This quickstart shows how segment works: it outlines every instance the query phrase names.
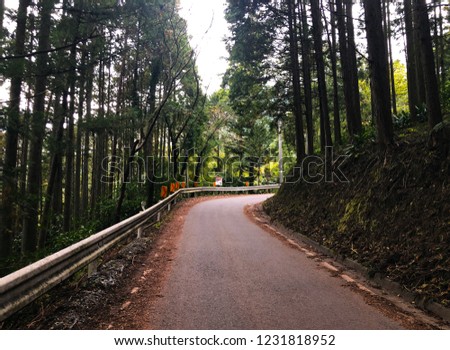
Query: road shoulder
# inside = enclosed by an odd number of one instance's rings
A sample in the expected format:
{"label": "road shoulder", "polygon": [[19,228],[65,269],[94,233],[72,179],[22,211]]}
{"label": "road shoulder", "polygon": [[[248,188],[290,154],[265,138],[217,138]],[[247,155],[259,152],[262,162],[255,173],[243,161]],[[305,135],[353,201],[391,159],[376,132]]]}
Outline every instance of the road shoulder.
{"label": "road shoulder", "polygon": [[342,278],[343,286],[362,296],[367,304],[375,308],[388,317],[402,324],[405,329],[450,329],[450,325],[446,322],[433,316],[419,309],[412,304],[404,300],[398,295],[393,295],[382,289],[380,285],[372,282],[366,278],[356,266],[349,267],[333,258],[331,253],[326,255],[326,250],[322,249],[320,245],[306,237],[302,237],[272,220],[264,211],[262,203],[251,206],[246,206],[244,210],[247,217],[255,224],[287,245],[305,255],[310,259],[314,260],[319,268],[327,270],[332,278]]}

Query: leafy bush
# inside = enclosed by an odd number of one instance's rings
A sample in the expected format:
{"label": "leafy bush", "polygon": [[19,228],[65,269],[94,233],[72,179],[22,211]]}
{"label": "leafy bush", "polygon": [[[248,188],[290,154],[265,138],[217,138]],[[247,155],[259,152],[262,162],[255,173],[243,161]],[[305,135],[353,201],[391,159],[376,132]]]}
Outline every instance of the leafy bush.
{"label": "leafy bush", "polygon": [[357,157],[364,153],[366,149],[366,145],[369,143],[376,143],[376,132],[374,127],[370,126],[365,128],[361,134],[355,135],[351,144],[344,148],[343,153],[353,157]]}
{"label": "leafy bush", "polygon": [[427,115],[427,109],[425,104],[421,105],[423,106],[416,106],[416,116],[417,120],[421,123],[423,123],[427,122],[428,118]]}
{"label": "leafy bush", "polygon": [[85,224],[76,229],[66,233],[64,232],[60,232],[54,236],[51,246],[49,249],[49,253],[56,252],[76,243],[96,233],[98,228],[99,222],[95,220],[89,221]]}
{"label": "leafy bush", "polygon": [[410,126],[411,124],[411,115],[408,113],[404,111],[401,111],[398,115],[394,115],[393,118],[393,122],[394,128],[401,129],[403,129]]}

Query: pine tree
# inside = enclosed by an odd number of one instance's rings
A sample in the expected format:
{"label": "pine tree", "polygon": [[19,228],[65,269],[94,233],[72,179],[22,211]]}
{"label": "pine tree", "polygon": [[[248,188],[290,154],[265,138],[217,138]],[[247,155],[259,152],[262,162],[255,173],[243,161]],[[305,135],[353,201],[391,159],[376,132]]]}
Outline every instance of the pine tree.
{"label": "pine tree", "polygon": [[374,113],[377,129],[378,142],[382,151],[390,148],[393,144],[393,131],[390,90],[389,85],[389,74],[387,48],[385,37],[382,24],[382,18],[381,0],[364,0],[365,22],[366,26],[369,60],[369,64],[371,72],[371,84],[373,100]]}

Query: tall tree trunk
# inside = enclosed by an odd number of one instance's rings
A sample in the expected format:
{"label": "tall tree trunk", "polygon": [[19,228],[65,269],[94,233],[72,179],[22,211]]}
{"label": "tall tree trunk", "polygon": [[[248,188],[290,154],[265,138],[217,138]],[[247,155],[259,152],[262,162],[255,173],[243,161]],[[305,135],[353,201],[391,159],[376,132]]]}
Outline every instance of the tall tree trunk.
{"label": "tall tree trunk", "polygon": [[309,28],[306,10],[303,3],[299,1],[301,13],[300,12],[302,27],[301,25],[302,30],[300,34],[300,38],[302,53],[302,63],[305,110],[306,119],[307,137],[307,154],[310,155],[314,154],[314,131],[313,114],[312,99],[311,76],[311,48],[309,36]]}
{"label": "tall tree trunk", "polygon": [[[116,127],[113,127],[112,130],[109,130],[109,134],[111,142],[111,147],[109,147],[109,138],[107,138],[106,143],[106,152],[105,157],[110,157],[113,161],[117,156],[117,132]],[[112,114],[111,110],[112,104],[112,83],[113,77],[111,71],[112,67],[112,63],[111,59],[108,63],[108,78],[107,99],[106,106],[107,104],[106,116],[109,118]],[[112,199],[114,191],[114,181],[107,182],[109,183],[104,182],[105,193],[105,197]],[[104,169],[107,176],[112,175],[112,179],[114,179],[114,167],[110,164],[109,169]],[[112,54],[110,47],[110,55]]]}
{"label": "tall tree trunk", "polygon": [[[27,166],[28,161],[29,143],[29,139],[26,137],[24,137],[22,142],[21,157],[20,177],[19,192],[20,197],[23,198],[26,196]],[[30,111],[26,111],[24,118],[24,129],[25,127],[24,133],[27,134],[28,130],[28,126],[31,114]]]}
{"label": "tall tree trunk", "polygon": [[364,6],[370,68],[371,74],[371,82],[375,120],[377,128],[378,140],[381,150],[385,150],[391,147],[393,143],[392,111],[390,105],[389,71],[388,67],[386,42],[383,30],[382,21],[381,1],[367,0],[363,1]]}
{"label": "tall tree trunk", "polygon": [[0,0],[0,32],[3,28],[3,25],[5,9],[5,0]]}
{"label": "tall tree trunk", "polygon": [[439,43],[440,53],[439,58],[440,56],[439,65],[439,71],[441,76],[440,78],[442,83],[441,86],[441,90],[443,91],[446,81],[445,57],[445,47],[444,34],[443,25],[442,4],[442,0],[438,0],[439,12]]}
{"label": "tall tree trunk", "polygon": [[[161,169],[161,173],[163,178],[165,178],[166,164],[166,138],[167,130],[164,124],[162,123],[161,122],[162,134],[162,144],[160,157]],[[170,174],[169,172],[168,176],[168,178]]]}
{"label": "tall tree trunk", "polygon": [[[74,125],[75,105],[75,101],[77,77],[76,69],[77,67],[77,46],[76,44],[79,38],[79,28],[81,19],[79,14],[73,18],[72,38],[73,42],[70,50],[69,63],[70,61],[68,80],[70,88],[70,103],[68,117],[68,124],[66,150],[66,170],[65,177],[64,206],[63,229],[66,232],[70,231],[73,218],[75,217],[73,205],[74,195],[74,173],[73,169],[74,157]],[[83,6],[83,0],[76,0],[74,3],[75,7],[81,11]]]}
{"label": "tall tree trunk", "polygon": [[[95,210],[98,204],[99,199],[102,197],[102,185],[101,180],[102,164],[104,144],[105,132],[104,128],[101,126],[94,131],[94,148],[91,178],[91,210]],[[104,64],[103,57],[100,57],[100,61],[97,85],[98,83],[98,114],[97,119],[101,121],[104,117]]]}
{"label": "tall tree trunk", "polygon": [[[152,67],[152,73],[150,81],[149,93],[148,100],[148,105],[149,115],[154,115],[156,108],[156,96],[157,86],[160,78],[161,70],[161,59],[156,59]],[[147,164],[147,194],[146,203],[149,208],[155,201],[154,194],[155,196],[154,171],[155,162],[153,161],[152,164]],[[158,145],[155,146],[155,152],[153,152],[153,143],[151,140],[147,148],[148,156],[152,157],[154,155],[153,160],[156,158],[158,151]],[[157,136],[155,139],[155,144],[157,144],[159,139]],[[156,133],[158,135],[158,129]]]}
{"label": "tall tree trunk", "polygon": [[438,90],[441,91],[441,85],[440,62],[440,53],[439,26],[438,7],[439,5],[438,0],[433,0],[433,15],[434,19],[433,26],[433,36],[435,59],[436,74],[438,87]]}
{"label": "tall tree trunk", "polygon": [[[109,171],[108,193],[108,197],[113,200],[114,196],[115,187],[114,189],[115,180],[114,182],[115,174],[115,170],[114,166],[110,166]],[[111,154],[111,158],[114,163],[117,157],[117,133],[118,132],[114,131],[112,137]]]}
{"label": "tall tree trunk", "polygon": [[398,114],[397,109],[396,86],[395,88],[395,74],[393,57],[392,46],[392,39],[391,20],[390,7],[389,9],[390,0],[384,0],[383,4],[385,13],[384,20],[385,18],[385,30],[387,37],[387,45],[389,61],[389,68],[391,88],[392,106],[393,114],[396,115]]}
{"label": "tall tree trunk", "polygon": [[352,114],[353,122],[352,122],[354,134],[360,134],[362,130],[362,124],[361,109],[359,88],[358,73],[357,63],[356,56],[356,46],[354,29],[353,20],[353,0],[345,0],[346,6],[346,25],[348,45],[347,52],[347,58],[349,62],[349,70],[351,82],[351,87],[352,107],[353,111]]}
{"label": "tall tree trunk", "polygon": [[[154,137],[157,143],[157,140],[152,133],[151,138],[148,143],[148,144],[144,149],[147,169],[146,174],[147,172],[146,181],[146,203],[147,207],[151,206],[156,202],[154,197],[155,193],[154,172],[153,168],[155,163],[154,160]],[[151,158],[152,162],[149,161]]]}
{"label": "tall tree trunk", "polygon": [[422,66],[426,93],[426,101],[428,113],[428,122],[431,129],[438,124],[442,122],[442,114],[440,102],[440,97],[436,74],[435,64],[430,29],[430,24],[428,16],[426,0],[414,0],[415,8],[417,15],[418,22],[417,23],[417,30],[419,34],[421,59],[421,68]]}
{"label": "tall tree trunk", "polygon": [[407,71],[408,93],[409,109],[412,120],[417,120],[417,113],[416,108],[420,105],[419,100],[417,82],[417,73],[416,75],[417,66],[415,50],[416,50],[415,45],[414,37],[413,18],[411,0],[404,0],[404,16],[406,39],[406,49]]}
{"label": "tall tree trunk", "polygon": [[[354,95],[354,78],[352,72],[352,67],[350,60],[351,53],[355,54],[355,47],[351,48],[350,38],[347,38],[347,32],[349,25],[346,24],[346,16],[344,12],[342,0],[336,0],[336,12],[339,36],[339,41],[340,57],[343,81],[344,95],[345,101],[347,126],[350,137],[352,138],[361,132],[361,116],[359,102],[356,107],[354,101],[358,99],[352,95]],[[352,21],[347,18],[347,22]]]}
{"label": "tall tree trunk", "polygon": [[[98,137],[98,149],[96,146],[97,157],[96,162],[94,168],[96,171],[96,175],[91,179],[96,182],[97,192],[97,197],[93,205],[95,206],[98,204],[97,201],[103,199],[105,192],[105,184],[101,181],[102,175],[102,162],[105,157],[107,148],[108,140],[108,131],[103,127],[99,130]],[[104,55],[102,52],[99,73],[99,82],[98,91],[99,95],[98,99],[99,101],[98,118],[104,121],[105,117],[105,102],[106,96],[105,92],[106,84],[106,61],[103,56]]]}
{"label": "tall tree trunk", "polygon": [[334,133],[335,143],[340,144],[342,143],[340,113],[339,90],[338,86],[337,67],[337,57],[336,50],[337,52],[336,37],[336,18],[334,0],[329,1],[331,16],[330,15],[331,27],[331,41],[329,36],[328,40],[330,47],[330,58],[332,67],[333,85],[333,99]]}
{"label": "tall tree trunk", "polygon": [[[52,207],[51,212],[54,219],[48,224],[62,224],[57,220],[62,216],[63,212],[63,163],[64,149],[59,147],[56,151],[59,160],[55,163],[56,171],[53,193],[52,198]],[[61,106],[59,112],[64,124],[68,111],[68,92],[66,87],[63,92]]]}
{"label": "tall tree trunk", "polygon": [[[12,74],[10,92],[10,101],[7,113],[5,156],[3,167],[3,177],[2,202],[1,206],[3,215],[0,231],[0,259],[7,258],[11,253],[12,244],[14,233],[14,228],[17,193],[16,171],[18,139],[20,126],[20,107],[25,58],[19,58],[11,61],[9,69]],[[14,45],[14,55],[20,56],[24,54],[25,46],[26,32],[27,10],[32,0],[20,0],[17,14],[16,37]],[[4,8],[4,1],[2,4],[2,11]],[[1,31],[3,26],[0,26]]]}
{"label": "tall tree trunk", "polygon": [[321,119],[324,143],[322,146],[323,151],[327,147],[332,145],[331,131],[329,115],[328,98],[327,93],[325,73],[325,66],[323,54],[322,37],[323,31],[321,11],[320,7],[319,0],[311,0],[311,10],[313,26],[313,32],[315,55],[317,71],[320,112],[320,117]]}
{"label": "tall tree trunk", "polygon": [[[55,187],[54,202],[53,214],[56,216],[63,216],[63,209],[64,211],[63,202],[63,180],[64,176],[63,167],[63,162],[62,160],[65,153],[65,149],[58,150],[60,154],[61,161],[59,162],[59,166],[57,174],[57,179]],[[65,122],[69,112],[68,101],[68,90],[69,89],[65,88],[62,98],[62,111],[63,119]]]}
{"label": "tall tree trunk", "polygon": [[296,19],[295,0],[287,0],[288,10],[289,41],[290,53],[291,76],[292,78],[294,99],[293,104],[296,133],[296,147],[297,163],[301,163],[301,162],[305,156],[305,143],[303,129],[301,94],[300,80],[299,57]]}
{"label": "tall tree trunk", "polygon": [[[48,230],[50,222],[52,205],[54,202],[55,187],[57,187],[58,175],[59,177],[62,164],[62,154],[60,148],[60,146],[63,140],[64,126],[66,111],[60,105],[61,92],[57,91],[55,98],[55,108],[54,106],[55,113],[53,127],[53,131],[51,149],[54,150],[51,158],[50,171],[44,203],[41,226],[39,233],[38,246],[39,249],[43,249],[46,243]],[[67,100],[67,92],[65,92],[64,100]]]}
{"label": "tall tree trunk", "polygon": [[419,107],[422,108],[426,103],[426,96],[424,76],[424,72],[421,65],[422,65],[421,48],[421,43],[420,34],[418,29],[419,25],[419,14],[416,10],[415,0],[411,0],[413,7],[413,22],[414,32],[413,30],[414,38],[415,55],[416,67],[416,76]]}
{"label": "tall tree trunk", "polygon": [[[77,80],[76,73],[76,45],[71,47],[70,60],[70,67],[71,71],[68,78],[70,86],[70,104],[68,113],[66,147],[66,168],[65,179],[64,202],[63,230],[66,232],[70,231],[73,214],[72,212],[73,190],[73,167],[74,145],[74,125],[76,81]],[[75,39],[78,35],[78,34],[75,35]]]}
{"label": "tall tree trunk", "polygon": [[92,104],[93,90],[93,67],[91,67],[87,74],[86,99],[86,115],[83,146],[84,146],[83,159],[82,184],[82,198],[81,202],[82,206],[82,213],[85,214],[89,211],[89,170],[90,148],[91,150],[90,141],[90,136],[91,132],[88,125],[91,120],[92,112],[91,108]]}
{"label": "tall tree trunk", "polygon": [[171,160],[173,164],[173,179],[174,181],[178,181],[179,163],[180,150],[178,146],[177,140],[171,139],[172,158]]}
{"label": "tall tree trunk", "polygon": [[48,60],[48,54],[47,52],[50,47],[51,14],[56,0],[40,0],[40,10],[41,20],[40,24],[38,50],[43,53],[37,54],[36,65],[39,73],[36,78],[35,85],[35,94],[31,124],[31,135],[28,184],[27,203],[24,216],[22,239],[22,253],[26,254],[34,252],[37,247],[37,234],[39,215],[42,169],[42,150],[45,131],[46,120],[45,115],[45,96],[47,84]]}
{"label": "tall tree trunk", "polygon": [[93,133],[93,152],[92,161],[91,178],[90,201],[90,208],[92,212],[94,212],[98,203],[97,203],[100,196],[99,191],[100,193],[100,187],[99,185],[101,169],[101,165],[99,165],[99,162],[102,144],[103,131],[99,130]]}
{"label": "tall tree trunk", "polygon": [[82,71],[79,78],[78,110],[78,116],[76,138],[76,151],[75,168],[74,191],[74,217],[75,221],[79,221],[81,217],[82,212],[81,199],[81,187],[82,165],[82,128],[84,108],[85,94],[85,75],[86,71],[85,69],[87,53],[84,47],[81,62]]}

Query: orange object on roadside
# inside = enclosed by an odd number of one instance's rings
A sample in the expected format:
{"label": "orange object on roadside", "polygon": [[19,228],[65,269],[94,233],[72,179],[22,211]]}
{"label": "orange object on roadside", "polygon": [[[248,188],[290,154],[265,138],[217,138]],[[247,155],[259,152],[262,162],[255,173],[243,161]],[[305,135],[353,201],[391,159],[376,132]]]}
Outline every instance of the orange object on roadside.
{"label": "orange object on roadside", "polygon": [[199,183],[197,182],[195,182],[194,185],[194,187],[199,187]]}
{"label": "orange object on roadside", "polygon": [[245,184],[246,187],[249,187],[250,185],[249,181],[248,183],[247,181]]}
{"label": "orange object on roadside", "polygon": [[181,188],[184,188],[182,189],[186,188],[186,182],[182,182],[181,184]]}
{"label": "orange object on roadside", "polygon": [[216,187],[216,183],[214,181],[213,186],[214,187]]}
{"label": "orange object on roadside", "polygon": [[178,182],[176,182],[175,187],[176,190],[179,190],[180,188],[180,183]]}
{"label": "orange object on roadside", "polygon": [[175,183],[171,183],[170,186],[170,192],[173,193],[176,191],[175,187]]}
{"label": "orange object on roadside", "polygon": [[161,198],[166,198],[168,193],[168,187],[166,186],[162,186],[161,189]]}

